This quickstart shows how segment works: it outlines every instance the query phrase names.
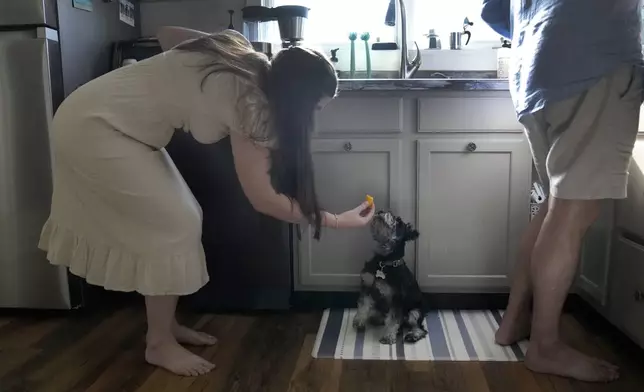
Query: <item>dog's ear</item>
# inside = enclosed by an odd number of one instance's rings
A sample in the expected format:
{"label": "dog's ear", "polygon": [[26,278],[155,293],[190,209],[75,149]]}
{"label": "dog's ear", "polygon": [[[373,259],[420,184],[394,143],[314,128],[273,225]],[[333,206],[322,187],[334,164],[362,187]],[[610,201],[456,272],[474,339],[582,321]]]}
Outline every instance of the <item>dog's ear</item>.
{"label": "dog's ear", "polygon": [[413,228],[411,224],[407,223],[405,229],[406,227],[405,234],[405,240],[408,241],[412,241],[416,240],[419,236],[419,232]]}

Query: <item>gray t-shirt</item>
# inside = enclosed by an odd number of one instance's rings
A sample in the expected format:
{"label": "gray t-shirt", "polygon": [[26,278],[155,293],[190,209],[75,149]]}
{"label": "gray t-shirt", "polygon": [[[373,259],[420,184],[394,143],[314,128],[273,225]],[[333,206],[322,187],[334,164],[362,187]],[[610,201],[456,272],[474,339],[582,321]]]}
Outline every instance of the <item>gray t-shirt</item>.
{"label": "gray t-shirt", "polygon": [[541,110],[547,102],[565,100],[590,88],[603,77],[624,63],[642,64],[641,27],[641,0],[511,0],[510,18],[513,53],[510,89],[519,116]]}

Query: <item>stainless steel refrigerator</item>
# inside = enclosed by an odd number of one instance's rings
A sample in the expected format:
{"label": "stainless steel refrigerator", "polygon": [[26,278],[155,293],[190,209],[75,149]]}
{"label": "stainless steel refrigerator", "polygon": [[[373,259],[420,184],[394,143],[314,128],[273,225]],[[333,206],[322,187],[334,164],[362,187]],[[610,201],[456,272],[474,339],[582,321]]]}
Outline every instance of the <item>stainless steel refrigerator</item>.
{"label": "stainless steel refrigerator", "polygon": [[41,229],[49,214],[52,188],[51,158],[49,140],[49,129],[54,112],[64,97],[58,28],[56,0],[0,0],[0,308],[23,308],[68,309],[80,304],[81,283],[69,277],[66,270],[49,264],[44,253],[37,246]]}

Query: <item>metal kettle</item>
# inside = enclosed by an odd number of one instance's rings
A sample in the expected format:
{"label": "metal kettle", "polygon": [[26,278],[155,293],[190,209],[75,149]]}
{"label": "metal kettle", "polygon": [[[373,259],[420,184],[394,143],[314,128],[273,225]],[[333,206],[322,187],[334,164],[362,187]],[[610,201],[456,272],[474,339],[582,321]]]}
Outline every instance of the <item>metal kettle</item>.
{"label": "metal kettle", "polygon": [[[459,32],[450,32],[450,50],[459,50],[469,43],[472,35],[470,31],[468,30],[470,26],[473,26],[473,22],[469,21],[469,18],[465,18],[463,25],[463,31]],[[467,37],[466,41],[463,44],[463,36]]]}

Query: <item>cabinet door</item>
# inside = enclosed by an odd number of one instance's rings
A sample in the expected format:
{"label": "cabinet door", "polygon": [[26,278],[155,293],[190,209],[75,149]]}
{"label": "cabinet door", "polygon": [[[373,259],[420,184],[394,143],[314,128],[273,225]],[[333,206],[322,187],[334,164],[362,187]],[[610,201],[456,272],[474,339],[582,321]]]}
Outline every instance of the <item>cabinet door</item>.
{"label": "cabinet door", "polygon": [[[616,209],[615,212],[615,223],[618,228],[639,237],[644,238],[644,209],[640,206],[644,205],[644,134],[639,134],[636,140],[630,165],[626,199],[615,200]],[[640,122],[640,128],[644,127],[644,116]]]}
{"label": "cabinet door", "polygon": [[529,197],[531,182],[531,158],[527,141],[523,135],[500,135],[483,134],[474,136],[437,137],[418,142],[419,175],[418,182],[418,225],[421,236],[418,243],[417,270],[421,286],[427,291],[506,291],[509,285],[508,277],[515,259],[520,236],[529,221],[530,208]]}
{"label": "cabinet door", "polygon": [[[343,140],[317,140],[312,142],[312,149],[315,168],[316,189],[322,208],[332,212],[341,212],[355,207],[362,202],[367,194],[374,196],[377,209],[399,209],[399,191],[401,144],[396,140]],[[359,273],[365,262],[373,254],[374,244],[368,228],[338,230],[328,229],[323,230],[321,241],[312,239],[313,231],[303,225],[301,241],[295,241],[297,246],[295,254],[299,256],[299,260],[296,264],[296,290],[339,290],[359,287]]]}
{"label": "cabinet door", "polygon": [[608,304],[610,320],[640,345],[644,349],[644,246],[622,237],[616,241],[613,253],[613,262],[611,266],[610,293]]}
{"label": "cabinet door", "polygon": [[614,200],[602,200],[602,206],[601,213],[598,219],[587,231],[582,243],[580,255],[579,275],[577,285],[594,305],[601,308],[605,306],[606,302],[610,255],[611,251],[611,241],[613,236],[614,218]]}

